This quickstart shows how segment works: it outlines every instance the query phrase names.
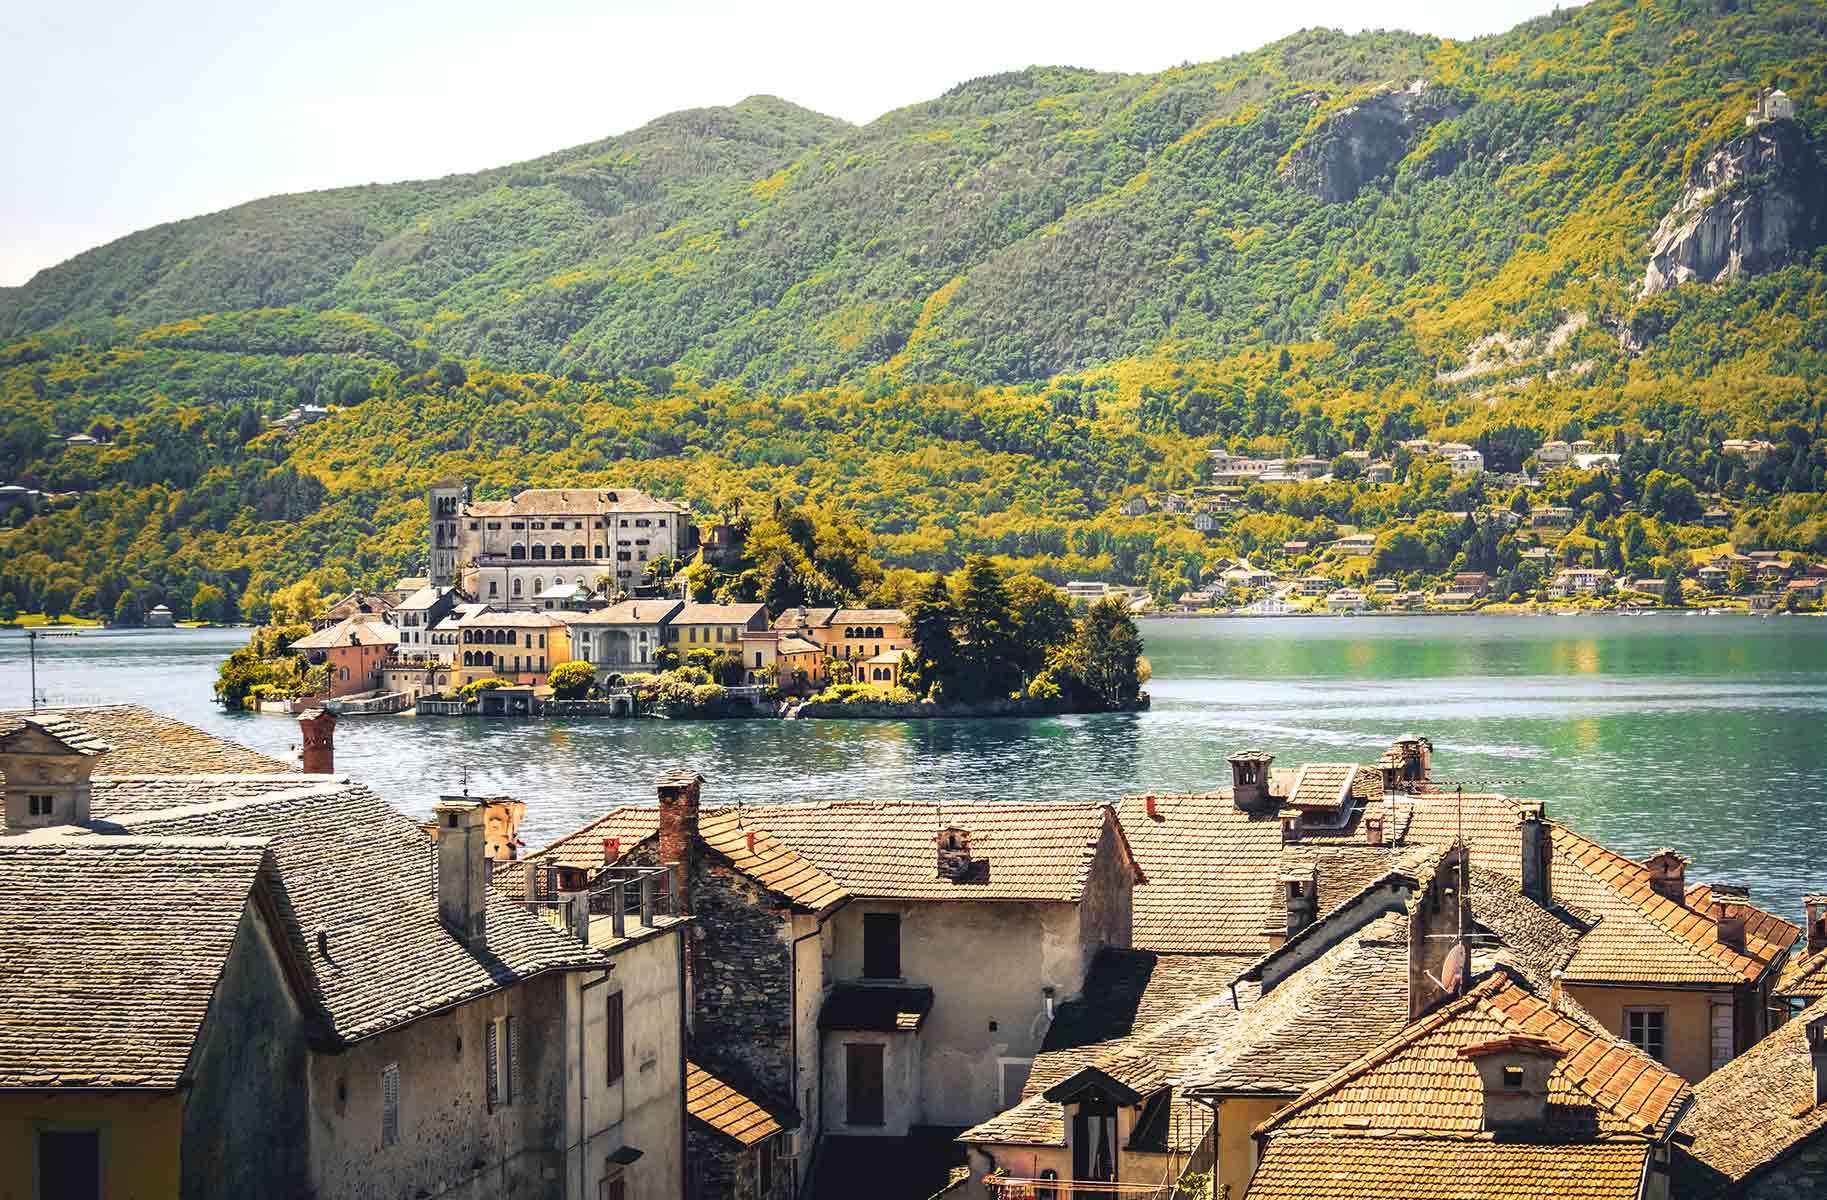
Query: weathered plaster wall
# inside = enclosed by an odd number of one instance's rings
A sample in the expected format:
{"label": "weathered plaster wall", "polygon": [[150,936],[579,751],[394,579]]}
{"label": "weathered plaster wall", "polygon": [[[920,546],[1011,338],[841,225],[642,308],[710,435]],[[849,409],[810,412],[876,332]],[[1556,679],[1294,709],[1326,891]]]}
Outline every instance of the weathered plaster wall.
{"label": "weathered plaster wall", "polygon": [[182,1195],[187,1196],[289,1196],[305,1190],[308,1180],[306,1048],[297,1005],[288,987],[269,930],[250,904],[243,916],[191,1058],[189,1072],[196,1082],[183,1104]]}
{"label": "weathered plaster wall", "polygon": [[[414,1200],[424,1194],[456,1200],[511,1197],[517,1200],[557,1200],[564,1194],[563,1143],[567,1048],[564,1034],[567,976],[554,973],[359,1043],[338,1055],[313,1055],[310,1064],[311,1176],[318,1195]],[[485,1030],[487,1021],[510,1014],[518,1018],[519,1077],[512,1102],[487,1112]],[[382,1067],[395,1061],[400,1066],[400,1143],[382,1146]]]}
{"label": "weathered plaster wall", "polygon": [[80,1094],[52,1095],[0,1092],[0,1200],[37,1200],[34,1188],[36,1129],[42,1124],[72,1128],[98,1128],[102,1131],[104,1200],[173,1200],[180,1195],[180,1141],[183,1111],[178,1095],[161,1096]]}
{"label": "weathered plaster wall", "polygon": [[[680,1023],[682,1000],[679,981],[684,926],[617,950],[609,981],[581,993],[585,1013],[583,1046],[578,1071],[583,1081],[590,1137],[582,1150],[582,1196],[595,1196],[608,1155],[625,1146],[640,1150],[643,1156],[624,1171],[630,1195],[670,1200],[681,1195],[684,1180],[683,1057]],[[623,1078],[608,1084],[607,1008],[610,995],[622,996],[624,1029]]]}
{"label": "weathered plaster wall", "polygon": [[[1001,1110],[998,1057],[1033,1057],[1046,1030],[1044,987],[1053,986],[1060,1001],[1077,994],[1082,987],[1087,962],[1076,909],[1072,905],[968,902],[922,903],[854,901],[832,918],[833,946],[831,977],[836,980],[858,980],[862,975],[863,916],[874,911],[900,914],[902,969],[906,982],[934,987],[935,1004],[923,1028],[925,1123],[970,1126]],[[826,1085],[825,1096],[842,1095]]]}
{"label": "weathered plaster wall", "polygon": [[[921,1037],[912,1033],[832,1032],[824,1037],[824,1110],[827,1115],[825,1133],[837,1135],[904,1137],[913,1125],[925,1123],[923,1110]],[[884,1046],[884,1123],[880,1125],[853,1125],[848,1122],[847,1047],[854,1044],[879,1044]]]}
{"label": "weathered plaster wall", "polygon": [[1292,1101],[1278,1098],[1226,1098],[1220,1105],[1218,1117],[1218,1143],[1214,1197],[1223,1195],[1222,1188],[1228,1186],[1233,1200],[1243,1197],[1258,1163],[1258,1145],[1251,1133],[1258,1124]]}

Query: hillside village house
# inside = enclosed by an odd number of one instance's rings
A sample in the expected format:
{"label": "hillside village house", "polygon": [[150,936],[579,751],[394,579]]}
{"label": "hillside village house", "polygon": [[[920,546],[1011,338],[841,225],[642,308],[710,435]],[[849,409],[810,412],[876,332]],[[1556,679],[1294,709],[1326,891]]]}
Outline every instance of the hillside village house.
{"label": "hillside village house", "polygon": [[1549,587],[1549,596],[1560,599],[1582,596],[1602,596],[1611,593],[1615,586],[1615,579],[1609,571],[1593,568],[1566,568],[1557,573]]}
{"label": "hillside village house", "polygon": [[775,630],[795,635],[822,648],[831,658],[852,661],[870,660],[886,654],[896,655],[912,648],[905,613],[897,609],[802,608],[788,610],[774,621]]}
{"label": "hillside village house", "polygon": [[351,616],[332,626],[317,630],[293,642],[289,648],[313,667],[327,664],[331,673],[327,696],[334,698],[372,690],[378,685],[380,668],[396,653],[400,635],[398,628],[381,620]]}
{"label": "hillside village house", "polygon": [[323,630],[351,619],[378,622],[390,620],[397,601],[385,593],[366,591],[358,588],[342,598],[331,603],[323,612],[312,618],[312,630]]}
{"label": "hillside village house", "polygon": [[480,801],[440,803],[436,846],[410,819],[333,769],[333,717],[311,716],[303,727],[308,774],[139,708],[112,707],[0,714],[0,765],[7,802],[0,852],[0,958],[34,968],[0,972],[0,1193],[22,1197],[372,1195],[482,1200],[494,1197],[581,1200],[607,1195],[680,1195],[683,1188],[682,921],[659,918],[603,946],[490,894]]}
{"label": "hillside village house", "polygon": [[433,587],[428,585],[414,591],[393,608],[391,622],[398,630],[398,652],[401,657],[429,656],[433,654],[432,630],[442,621],[451,615],[467,598],[453,587]]}
{"label": "hillside village house", "polygon": [[667,640],[683,658],[694,649],[709,647],[720,653],[738,654],[745,633],[764,632],[768,627],[766,607],[759,603],[719,604],[688,602],[669,618],[666,629]]}
{"label": "hillside village house", "polygon": [[642,582],[650,562],[684,556],[694,548],[695,531],[686,507],[631,489],[546,488],[525,490],[506,500],[472,501],[470,484],[447,477],[430,486],[429,581],[436,586],[458,585],[475,598],[509,609],[535,608],[534,598],[549,588],[577,584],[592,592],[629,592]]}
{"label": "hillside village house", "polygon": [[[1019,1094],[1057,1000],[1077,994],[1099,949],[1128,946],[1132,888],[1143,882],[1114,813],[1108,805],[1007,803],[947,804],[802,803],[700,810],[701,778],[687,772],[661,778],[659,808],[620,808],[528,858],[534,872],[546,861],[600,871],[630,861],[681,862],[693,918],[703,932],[692,947],[694,1062],[799,1134],[772,1156],[788,1186],[805,1171],[822,1137],[902,1137],[918,1126],[967,1124],[995,1112]],[[694,1127],[694,1150],[704,1151],[707,1195],[745,1171],[745,1157]]]}

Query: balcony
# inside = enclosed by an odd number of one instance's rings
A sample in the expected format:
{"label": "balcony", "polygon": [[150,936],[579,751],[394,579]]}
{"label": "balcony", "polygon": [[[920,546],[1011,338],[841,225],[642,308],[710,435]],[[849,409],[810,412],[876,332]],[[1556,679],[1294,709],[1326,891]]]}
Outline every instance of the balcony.
{"label": "balcony", "polygon": [[657,866],[608,866],[594,870],[539,860],[527,862],[498,864],[499,869],[524,869],[527,873],[527,906],[538,915],[591,945],[638,935],[682,915],[681,879],[676,864]]}

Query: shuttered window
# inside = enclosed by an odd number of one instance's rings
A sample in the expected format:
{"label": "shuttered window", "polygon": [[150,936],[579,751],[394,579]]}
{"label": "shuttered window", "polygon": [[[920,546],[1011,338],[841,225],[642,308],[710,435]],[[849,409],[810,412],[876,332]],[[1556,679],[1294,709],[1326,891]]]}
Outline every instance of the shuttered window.
{"label": "shuttered window", "polygon": [[499,1043],[497,1022],[489,1021],[485,1027],[485,1054],[486,1100],[488,1111],[493,1112],[500,1104]]}
{"label": "shuttered window", "polygon": [[486,1093],[488,1110],[492,1112],[513,1102],[519,1090],[518,1020],[511,1015],[489,1021],[485,1027],[485,1049]]}
{"label": "shuttered window", "polygon": [[505,1053],[505,1061],[502,1076],[502,1103],[513,1104],[520,1091],[520,1058],[517,1042],[518,1020],[513,1016],[503,1017]]}
{"label": "shuttered window", "polygon": [[612,1085],[624,1076],[624,1021],[623,996],[619,992],[608,996],[606,1003],[606,1023],[605,1028],[607,1067],[607,1082]]}
{"label": "shuttered window", "polygon": [[399,1067],[397,1063],[389,1063],[383,1067],[381,1074],[382,1088],[382,1143],[384,1147],[397,1145],[400,1140],[399,1097]]}

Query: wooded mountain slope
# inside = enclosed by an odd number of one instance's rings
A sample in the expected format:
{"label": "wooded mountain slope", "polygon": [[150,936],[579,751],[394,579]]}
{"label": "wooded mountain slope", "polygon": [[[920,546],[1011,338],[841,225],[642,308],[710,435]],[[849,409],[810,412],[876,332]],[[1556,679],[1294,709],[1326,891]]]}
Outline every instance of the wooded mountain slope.
{"label": "wooded mountain slope", "polygon": [[[1162,528],[1133,526],[1131,551],[1113,557],[1099,530],[1123,487],[1192,484],[1207,444],[1332,454],[1397,431],[1676,432],[1693,441],[1817,424],[1827,351],[1827,254],[1805,241],[1756,279],[1677,287],[1638,301],[1650,238],[1701,162],[1736,135],[1765,85],[1795,98],[1799,144],[1827,146],[1827,10],[1809,0],[1602,0],[1472,42],[1310,30],[1248,55],[1136,77],[1042,67],[965,83],[858,128],[771,98],[671,115],[626,135],[477,175],[274,198],[128,236],[0,293],[0,474],[88,497],[100,520],[59,512],[10,533],[12,549],[97,567],[145,536],[145,521],[111,539],[101,531],[156,486],[170,561],[228,553],[243,578],[333,566],[362,577],[413,565],[420,487],[433,472],[468,472],[493,492],[561,477],[665,486],[704,506],[780,493],[857,505],[883,536],[889,561],[952,562],[972,547],[1058,560],[1057,569],[1148,571]],[[259,421],[301,401],[353,406],[300,436],[261,435]],[[100,424],[114,444],[73,453],[52,439]]]}

